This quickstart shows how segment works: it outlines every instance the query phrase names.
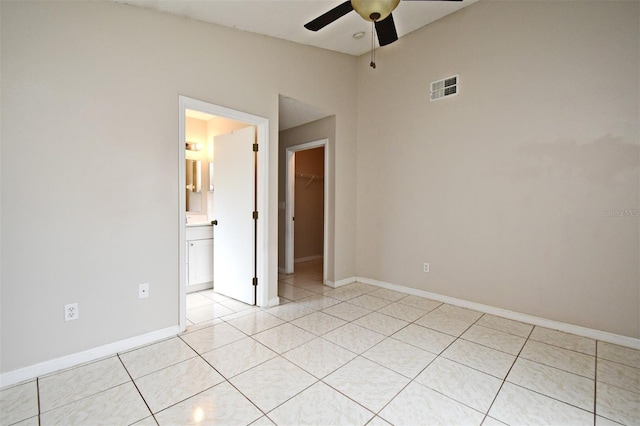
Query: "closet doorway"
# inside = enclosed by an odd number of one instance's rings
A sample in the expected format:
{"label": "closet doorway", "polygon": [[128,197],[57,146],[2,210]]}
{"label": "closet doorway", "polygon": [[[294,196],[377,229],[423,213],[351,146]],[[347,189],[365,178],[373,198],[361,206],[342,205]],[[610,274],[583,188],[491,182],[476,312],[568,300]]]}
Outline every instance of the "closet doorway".
{"label": "closet doorway", "polygon": [[326,277],[328,254],[328,188],[327,179],[329,167],[328,154],[328,138],[292,146],[286,148],[286,168],[285,172],[286,190],[285,215],[285,273],[290,274],[294,272],[296,262],[303,262],[317,259],[322,256],[323,268],[323,282],[328,282]]}

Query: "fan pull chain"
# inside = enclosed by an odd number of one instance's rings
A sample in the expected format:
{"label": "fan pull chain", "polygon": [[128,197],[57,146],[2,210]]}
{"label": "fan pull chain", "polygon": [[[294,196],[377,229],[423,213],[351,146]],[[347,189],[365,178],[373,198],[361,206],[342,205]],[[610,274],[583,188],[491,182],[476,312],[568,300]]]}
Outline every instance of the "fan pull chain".
{"label": "fan pull chain", "polygon": [[372,20],[371,43],[371,59],[370,66],[374,69],[376,68],[375,57],[375,48],[376,50],[375,43],[375,37],[376,33],[375,28],[375,21]]}

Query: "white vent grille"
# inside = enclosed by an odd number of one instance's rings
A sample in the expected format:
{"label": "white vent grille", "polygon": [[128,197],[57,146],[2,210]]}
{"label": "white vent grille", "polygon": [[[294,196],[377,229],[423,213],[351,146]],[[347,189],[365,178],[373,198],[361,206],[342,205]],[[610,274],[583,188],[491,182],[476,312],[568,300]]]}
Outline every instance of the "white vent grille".
{"label": "white vent grille", "polygon": [[454,96],[458,94],[459,88],[459,74],[454,76],[449,77],[437,81],[431,82],[430,87],[430,101],[434,101],[442,99],[446,97]]}

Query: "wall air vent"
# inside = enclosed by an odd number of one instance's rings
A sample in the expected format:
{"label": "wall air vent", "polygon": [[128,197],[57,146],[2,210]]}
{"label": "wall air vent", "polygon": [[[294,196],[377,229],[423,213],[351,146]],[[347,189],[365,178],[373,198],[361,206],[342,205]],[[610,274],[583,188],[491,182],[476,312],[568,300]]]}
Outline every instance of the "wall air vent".
{"label": "wall air vent", "polygon": [[447,78],[432,82],[431,81],[430,88],[430,101],[434,101],[442,99],[446,97],[457,95],[459,90],[459,75],[455,75]]}

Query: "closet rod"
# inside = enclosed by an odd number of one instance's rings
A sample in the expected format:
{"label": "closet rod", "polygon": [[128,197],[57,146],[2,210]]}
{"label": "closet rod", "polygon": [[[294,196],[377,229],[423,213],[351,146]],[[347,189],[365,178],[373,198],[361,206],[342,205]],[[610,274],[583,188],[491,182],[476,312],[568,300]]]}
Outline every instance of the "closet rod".
{"label": "closet rod", "polygon": [[305,178],[310,179],[319,180],[323,180],[324,178],[323,176],[306,174],[299,173],[295,173],[295,177]]}

